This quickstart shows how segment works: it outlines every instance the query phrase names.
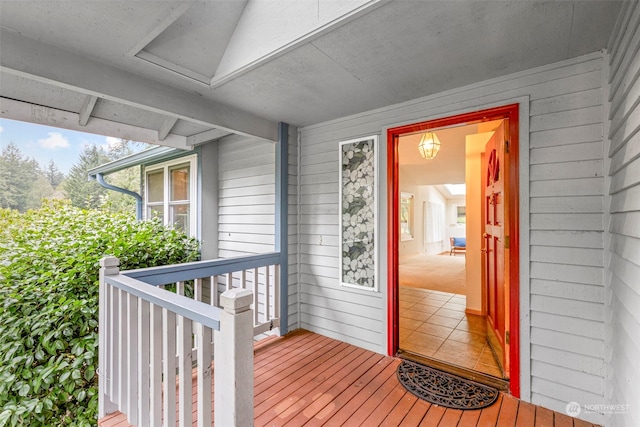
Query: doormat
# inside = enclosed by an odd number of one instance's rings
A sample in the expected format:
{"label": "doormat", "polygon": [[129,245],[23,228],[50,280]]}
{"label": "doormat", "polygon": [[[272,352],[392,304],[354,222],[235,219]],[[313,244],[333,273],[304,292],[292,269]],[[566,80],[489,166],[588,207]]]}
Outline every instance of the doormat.
{"label": "doormat", "polygon": [[447,408],[466,410],[484,408],[494,403],[498,397],[499,393],[497,389],[429,367],[405,360],[397,368],[397,376],[401,384],[410,392],[416,396],[433,404]]}

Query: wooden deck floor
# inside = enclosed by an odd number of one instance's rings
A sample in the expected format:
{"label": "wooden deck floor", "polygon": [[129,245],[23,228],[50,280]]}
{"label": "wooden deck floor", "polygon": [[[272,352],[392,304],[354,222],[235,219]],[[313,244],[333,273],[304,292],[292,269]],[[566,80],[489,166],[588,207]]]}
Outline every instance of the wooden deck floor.
{"label": "wooden deck floor", "polygon": [[[417,398],[405,390],[396,377],[396,370],[400,360],[384,356],[329,338],[306,331],[299,330],[281,338],[270,338],[255,344],[255,426],[402,426],[481,427],[485,426],[550,427],[592,427],[592,424],[524,402],[502,393],[496,403],[486,409],[462,411],[442,408]],[[99,427],[124,427],[129,426],[124,415],[116,412],[99,421]]]}

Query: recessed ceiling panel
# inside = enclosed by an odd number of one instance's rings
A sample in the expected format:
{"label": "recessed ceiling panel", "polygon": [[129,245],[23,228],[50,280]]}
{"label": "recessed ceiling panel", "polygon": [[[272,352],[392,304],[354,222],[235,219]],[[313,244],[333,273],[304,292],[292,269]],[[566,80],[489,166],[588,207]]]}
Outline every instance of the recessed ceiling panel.
{"label": "recessed ceiling panel", "polygon": [[154,38],[139,52],[135,56],[177,73],[207,84],[212,78],[245,7],[246,1],[209,1],[194,3],[180,16]]}

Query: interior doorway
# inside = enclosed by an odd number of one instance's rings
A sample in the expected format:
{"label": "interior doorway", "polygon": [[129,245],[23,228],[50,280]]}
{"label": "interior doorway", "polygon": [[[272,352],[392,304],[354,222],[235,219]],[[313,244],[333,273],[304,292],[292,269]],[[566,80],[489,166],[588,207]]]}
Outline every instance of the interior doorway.
{"label": "interior doorway", "polygon": [[510,381],[509,388],[514,395],[519,395],[518,266],[517,141],[518,125],[517,104],[489,110],[395,128],[388,131],[390,183],[389,239],[389,353],[414,356],[452,372]]}

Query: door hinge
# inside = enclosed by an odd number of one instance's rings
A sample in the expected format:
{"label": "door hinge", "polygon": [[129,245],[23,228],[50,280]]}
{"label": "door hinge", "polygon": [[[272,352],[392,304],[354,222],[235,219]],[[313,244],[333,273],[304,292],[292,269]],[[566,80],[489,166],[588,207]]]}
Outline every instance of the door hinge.
{"label": "door hinge", "polygon": [[504,243],[504,247],[505,249],[509,249],[510,247],[510,236],[505,236]]}
{"label": "door hinge", "polygon": [[509,153],[509,141],[505,141],[505,150],[508,155]]}
{"label": "door hinge", "polygon": [[506,344],[510,344],[510,331],[505,331],[505,342]]}

